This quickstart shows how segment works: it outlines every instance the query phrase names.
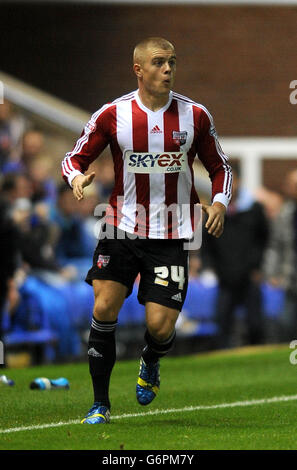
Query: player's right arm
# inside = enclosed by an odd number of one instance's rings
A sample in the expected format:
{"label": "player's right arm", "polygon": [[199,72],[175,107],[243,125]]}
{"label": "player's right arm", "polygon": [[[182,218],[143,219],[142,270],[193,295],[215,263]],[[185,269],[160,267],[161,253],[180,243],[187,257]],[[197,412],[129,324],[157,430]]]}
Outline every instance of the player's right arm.
{"label": "player's right arm", "polygon": [[76,176],[75,176],[73,180],[72,181],[73,193],[75,198],[79,201],[84,198],[83,197],[84,193],[84,188],[92,183],[93,180],[95,176],[95,172],[90,173],[92,174],[86,175],[81,174]]}
{"label": "player's right arm", "polygon": [[68,152],[62,162],[62,176],[66,183],[68,183],[73,190],[74,195],[77,200],[81,200],[83,198],[84,188],[90,184],[91,184],[95,176],[94,171],[89,175],[85,175],[85,173],[88,169],[90,164],[94,161],[109,143],[110,139],[110,134],[109,130],[112,117],[110,112],[111,106],[109,105],[104,105],[100,110],[93,114],[91,118],[85,126],[83,131],[80,137],[77,141],[71,152]]}

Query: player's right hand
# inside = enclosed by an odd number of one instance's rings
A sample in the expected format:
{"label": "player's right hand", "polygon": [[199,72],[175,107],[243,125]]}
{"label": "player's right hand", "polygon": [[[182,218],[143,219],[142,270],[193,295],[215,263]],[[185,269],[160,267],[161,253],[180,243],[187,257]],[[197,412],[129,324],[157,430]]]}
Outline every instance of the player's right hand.
{"label": "player's right hand", "polygon": [[73,179],[72,184],[74,197],[79,201],[84,198],[84,190],[83,188],[91,184],[95,176],[95,172],[90,173],[92,174],[86,175],[78,175]]}

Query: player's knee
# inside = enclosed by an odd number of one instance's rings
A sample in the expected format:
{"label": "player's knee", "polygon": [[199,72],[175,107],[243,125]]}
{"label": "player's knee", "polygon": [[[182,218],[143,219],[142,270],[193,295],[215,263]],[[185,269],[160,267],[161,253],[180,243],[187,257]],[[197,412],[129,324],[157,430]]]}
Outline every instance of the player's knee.
{"label": "player's knee", "polygon": [[97,298],[96,297],[94,305],[93,314],[95,318],[96,319],[100,321],[114,321],[117,319],[118,313],[117,309],[115,307],[112,299],[104,297],[105,296],[101,296]]}
{"label": "player's knee", "polygon": [[161,342],[166,340],[171,335],[173,331],[175,326],[175,322],[172,319],[168,318],[158,319],[151,320],[147,323],[147,327],[150,333],[156,340]]}

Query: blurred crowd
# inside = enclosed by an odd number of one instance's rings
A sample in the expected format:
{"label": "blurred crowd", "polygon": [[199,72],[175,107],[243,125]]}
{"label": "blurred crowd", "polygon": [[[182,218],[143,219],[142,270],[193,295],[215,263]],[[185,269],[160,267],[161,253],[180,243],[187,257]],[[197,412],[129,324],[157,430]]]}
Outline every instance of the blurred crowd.
{"label": "blurred crowd", "polygon": [[2,263],[0,270],[1,282],[0,305],[0,338],[7,338],[10,333],[16,331],[35,331],[46,326],[57,333],[57,356],[65,358],[80,355],[81,330],[88,328],[92,309],[93,295],[92,290],[84,281],[85,275],[91,264],[92,256],[96,243],[94,209],[99,202],[106,201],[113,183],[113,168],[104,157],[101,163],[100,177],[92,187],[87,188],[84,199],[79,204],[73,197],[72,191],[62,179],[59,163],[52,160],[46,149],[44,132],[14,109],[7,100],[0,108],[0,164],[1,170],[0,193]]}
{"label": "blurred crowd", "polygon": [[[44,132],[6,102],[0,105],[0,221],[1,243],[0,338],[7,338],[15,331],[35,331],[48,328],[56,333],[57,343],[52,358],[61,360],[80,356],[82,335],[88,328],[92,313],[93,297],[92,289],[84,282],[84,277],[92,262],[93,251],[97,242],[95,231],[97,221],[93,214],[97,203],[107,202],[113,186],[113,162],[108,153],[98,160],[95,183],[86,189],[85,198],[79,203],[73,198],[72,191],[60,177],[60,167],[47,153]],[[202,248],[190,255],[190,276],[188,296],[176,327],[181,335],[198,334],[204,331],[217,335],[219,348],[232,347],[236,322],[242,317],[244,339],[240,340],[250,345],[268,342],[267,317],[276,325],[274,341],[287,341],[295,337],[297,318],[297,277],[296,273],[297,235],[297,162],[296,170],[289,172],[284,180],[282,194],[261,187],[254,195],[241,185],[240,166],[234,165],[233,197],[227,211],[224,235],[218,240],[204,232]],[[198,193],[207,202],[210,195]]]}

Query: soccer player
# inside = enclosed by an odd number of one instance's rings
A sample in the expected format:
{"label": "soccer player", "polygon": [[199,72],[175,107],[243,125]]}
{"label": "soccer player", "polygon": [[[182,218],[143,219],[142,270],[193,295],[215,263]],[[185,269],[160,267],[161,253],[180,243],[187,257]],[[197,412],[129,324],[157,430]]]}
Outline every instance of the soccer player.
{"label": "soccer player", "polygon": [[199,200],[194,185],[192,163],[197,154],[209,173],[212,184],[212,204],[201,206],[207,216],[206,226],[210,234],[218,238],[223,232],[225,211],[231,197],[232,171],[218,141],[212,117],[205,107],[172,91],[176,72],[176,56],[174,46],[164,38],[148,38],[139,43],[134,49],[133,68],[138,84],[138,89],[107,104],[94,113],[72,151],[67,153],[62,163],[62,173],[64,178],[73,189],[76,200],[83,199],[84,188],[92,183],[95,173],[85,174],[91,162],[96,159],[106,146],[110,145],[114,163],[115,183],[106,212],[106,231],[110,236],[101,237],[94,254],[93,264],[85,280],[93,286],[95,301],[88,348],[89,368],[94,390],[94,404],[81,422],[90,424],[107,423],[110,417],[109,380],[116,359],[115,340],[115,330],[119,311],[126,297],[130,295],[136,277],[140,274],[138,301],[145,305],[146,317],[145,343],[140,361],[140,368],[136,388],[136,397],[140,405],[147,405],[155,398],[160,386],[159,361],[172,347],[175,337],[175,324],[184,302],[187,289],[188,254],[183,242],[192,238],[195,227],[195,207]]}

